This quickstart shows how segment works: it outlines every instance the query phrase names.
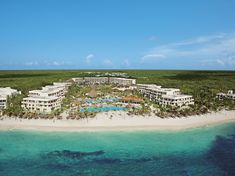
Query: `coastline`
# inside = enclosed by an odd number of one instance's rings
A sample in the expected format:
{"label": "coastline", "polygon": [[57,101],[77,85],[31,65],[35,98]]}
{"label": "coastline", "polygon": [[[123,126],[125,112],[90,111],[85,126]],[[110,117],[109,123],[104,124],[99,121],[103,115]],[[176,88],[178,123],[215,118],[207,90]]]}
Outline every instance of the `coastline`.
{"label": "coastline", "polygon": [[9,118],[6,117],[2,120],[0,120],[0,131],[14,130],[49,131],[58,131],[79,132],[86,131],[90,132],[95,131],[153,131],[174,131],[191,129],[201,127],[203,127],[231,122],[235,122],[235,111],[227,111],[223,110],[223,111],[208,113],[208,114],[177,118],[172,118],[162,119],[159,117],[153,115],[147,116],[137,116],[133,115],[129,116],[124,112],[117,111],[113,112],[107,112],[99,113],[96,117],[92,118],[77,120],[59,120],[35,119],[27,120],[29,119]]}

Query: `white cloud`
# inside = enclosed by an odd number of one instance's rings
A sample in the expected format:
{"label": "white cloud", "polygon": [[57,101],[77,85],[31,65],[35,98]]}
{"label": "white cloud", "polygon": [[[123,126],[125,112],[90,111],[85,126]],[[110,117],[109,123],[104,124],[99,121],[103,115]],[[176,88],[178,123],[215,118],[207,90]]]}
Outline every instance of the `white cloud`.
{"label": "white cloud", "polygon": [[142,63],[152,61],[157,61],[162,59],[165,58],[165,55],[161,54],[148,54],[144,56],[143,56],[141,60]]}
{"label": "white cloud", "polygon": [[113,62],[109,59],[105,59],[103,62],[104,65],[107,66],[113,66]]}
{"label": "white cloud", "polygon": [[217,63],[223,66],[227,66],[232,67],[230,66],[235,66],[235,56],[228,56],[227,58],[219,59],[216,60]]}
{"label": "white cloud", "polygon": [[224,66],[225,64],[223,60],[219,59],[217,59],[216,62],[221,65]]}
{"label": "white cloud", "polygon": [[52,65],[57,66],[63,65],[63,62],[54,61],[53,60]]}
{"label": "white cloud", "polygon": [[153,35],[149,37],[150,42],[151,41],[155,41],[159,39],[158,36]]}
{"label": "white cloud", "polygon": [[126,60],[123,60],[122,65],[125,67],[129,67],[130,65],[130,63],[128,59],[124,59]]}
{"label": "white cloud", "polygon": [[90,64],[91,63],[91,59],[95,57],[94,56],[93,54],[90,54],[86,56],[85,60],[86,64]]}
{"label": "white cloud", "polygon": [[42,63],[41,61],[39,65],[43,65],[52,66],[59,66],[68,65],[69,63],[68,62],[60,61],[43,61]]}
{"label": "white cloud", "polygon": [[46,60],[42,61],[32,61],[24,63],[25,66],[39,67],[42,66],[60,66],[67,65],[71,64],[69,62],[59,61],[49,61]]}
{"label": "white cloud", "polygon": [[193,39],[185,40],[181,41],[158,46],[152,49],[143,57],[142,56],[141,62],[149,61],[154,62],[161,58],[164,58],[164,60],[172,61],[180,59],[190,61],[194,61],[194,63],[203,64],[203,65],[212,64],[223,67],[230,67],[235,66],[235,33],[226,34],[222,33],[223,34],[204,36],[200,36]]}
{"label": "white cloud", "polygon": [[191,39],[185,40],[178,42],[174,43],[173,45],[177,46],[186,45],[200,44],[204,43],[211,42],[214,40],[216,40],[224,38],[226,34],[222,33],[221,34],[206,36],[201,36]]}
{"label": "white cloud", "polygon": [[27,62],[23,65],[30,66],[37,66],[39,64],[38,61],[30,61],[32,62]]}

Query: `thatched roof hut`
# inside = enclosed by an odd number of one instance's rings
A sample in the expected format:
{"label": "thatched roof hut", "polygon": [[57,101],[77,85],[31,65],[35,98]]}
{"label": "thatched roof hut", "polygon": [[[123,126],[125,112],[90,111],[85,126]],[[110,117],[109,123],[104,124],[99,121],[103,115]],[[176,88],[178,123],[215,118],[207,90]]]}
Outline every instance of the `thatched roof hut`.
{"label": "thatched roof hut", "polygon": [[93,89],[86,95],[92,98],[96,98],[97,97],[97,93],[95,89]]}
{"label": "thatched roof hut", "polygon": [[129,103],[141,103],[145,101],[141,98],[133,96],[127,96],[122,98],[122,102]]}

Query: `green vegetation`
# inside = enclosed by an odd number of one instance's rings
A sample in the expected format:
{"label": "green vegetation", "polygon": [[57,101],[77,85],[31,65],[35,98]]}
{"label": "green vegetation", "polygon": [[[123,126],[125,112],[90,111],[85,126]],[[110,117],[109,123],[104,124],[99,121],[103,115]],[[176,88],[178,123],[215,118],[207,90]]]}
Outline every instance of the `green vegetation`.
{"label": "green vegetation", "polygon": [[[139,70],[119,70],[119,72],[125,72],[128,73],[129,76],[137,79],[137,83],[154,83],[160,85],[164,87],[173,87],[180,88],[183,92],[188,93],[194,93],[194,91],[206,86],[214,93],[221,91],[226,91],[230,89],[234,89],[235,81],[235,71],[177,71]],[[39,88],[45,85],[50,84],[53,82],[66,80],[73,77],[86,76],[93,76],[96,74],[89,74],[84,72],[92,72],[88,70],[72,70],[48,71],[0,71],[0,83],[1,87],[9,86],[20,90],[25,93],[30,90]],[[118,72],[113,70],[93,70],[93,72]]]}
{"label": "green vegetation", "polygon": [[[52,70],[48,71],[44,70],[45,71],[0,71],[0,86],[4,88],[8,86],[22,91],[22,95],[15,97],[10,101],[11,105],[7,110],[8,112],[17,113],[21,112],[20,101],[26,95],[29,90],[41,88],[41,87],[52,83],[56,81],[63,81],[73,77],[94,76],[98,72],[125,72],[132,78],[136,78],[138,83],[148,83],[160,85],[163,87],[167,87],[180,88],[183,93],[193,95],[195,100],[195,105],[188,109],[178,109],[167,107],[158,107],[163,115],[166,113],[182,114],[187,115],[198,113],[198,114],[223,109],[235,109],[235,102],[230,100],[219,101],[219,100],[215,98],[216,93],[221,92],[226,92],[230,89],[235,90],[235,71],[190,71],[146,70],[75,70]],[[84,96],[84,93],[90,90],[83,90],[82,92],[80,87],[72,87],[70,92],[64,101],[66,106],[66,102],[70,102],[69,100],[79,92],[79,96]],[[106,92],[112,91],[110,86],[100,88]],[[142,111],[147,111],[145,107]],[[92,72],[94,73],[87,73]]]}
{"label": "green vegetation", "polygon": [[8,115],[10,116],[14,115],[12,116],[22,116],[23,114],[22,115],[23,110],[21,106],[21,102],[23,98],[23,95],[16,95],[18,96],[13,96],[9,98],[8,97],[7,104],[7,109],[4,109],[3,113]]}

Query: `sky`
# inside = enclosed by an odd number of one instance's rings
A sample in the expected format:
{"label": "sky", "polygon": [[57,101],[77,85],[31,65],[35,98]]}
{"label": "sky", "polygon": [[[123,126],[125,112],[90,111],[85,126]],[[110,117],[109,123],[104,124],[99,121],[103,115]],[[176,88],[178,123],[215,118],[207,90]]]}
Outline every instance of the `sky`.
{"label": "sky", "polygon": [[235,70],[235,0],[139,0],[19,0],[0,0],[0,70],[57,69],[168,69],[199,70]]}

